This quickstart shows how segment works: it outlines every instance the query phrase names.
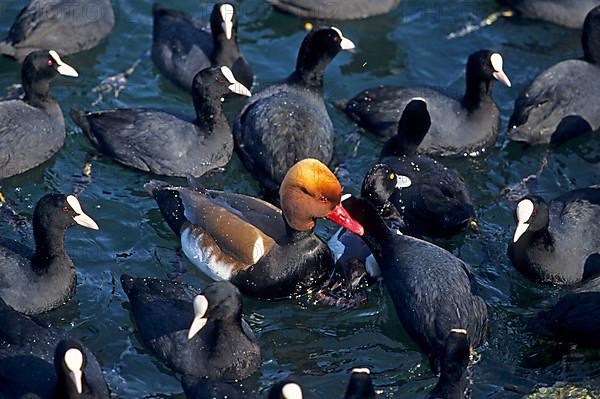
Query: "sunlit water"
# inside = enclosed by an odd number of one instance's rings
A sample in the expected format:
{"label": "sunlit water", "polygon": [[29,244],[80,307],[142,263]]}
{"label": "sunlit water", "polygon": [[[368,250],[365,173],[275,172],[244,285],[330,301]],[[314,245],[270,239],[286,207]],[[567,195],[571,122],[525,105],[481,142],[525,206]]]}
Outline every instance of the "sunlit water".
{"label": "sunlit water", "polygon": [[[410,2],[386,16],[336,24],[357,45],[356,52],[339,54],[325,75],[325,97],[328,104],[374,85],[424,83],[449,90],[456,95],[463,93],[465,60],[470,52],[487,47],[503,54],[505,69],[514,86],[510,89],[495,84],[494,96],[502,112],[502,132],[495,147],[479,158],[444,161],[459,170],[468,182],[479,218],[481,233],[439,243],[472,265],[491,314],[488,342],[479,351],[481,359],[472,372],[474,398],[520,398],[537,385],[565,381],[581,386],[599,385],[600,361],[597,353],[541,342],[524,331],[528,318],[557,299],[561,290],[531,284],[515,271],[505,254],[513,228],[511,203],[502,192],[537,171],[546,155],[546,148],[524,149],[508,142],[504,131],[516,96],[538,72],[560,60],[580,56],[579,32],[516,18],[506,19],[462,37],[448,40],[446,36],[499,10],[494,2]],[[78,288],[73,301],[45,317],[81,336],[102,363],[113,394],[119,398],[179,397],[181,388],[175,375],[145,351],[137,338],[119,280],[120,274],[163,277],[176,275],[178,240],[162,219],[154,201],[143,191],[143,184],[154,176],[127,169],[101,157],[93,162],[91,184],[77,185],[87,154],[93,149],[67,115],[67,145],[50,161],[35,170],[0,183],[1,190],[18,213],[30,219],[35,202],[46,192],[82,190],[82,206],[99,222],[100,232],[73,227],[67,234],[66,245],[78,269]],[[348,311],[315,304],[308,298],[273,302],[245,301],[245,316],[259,338],[263,353],[263,367],[243,384],[261,391],[284,377],[294,377],[303,385],[307,397],[340,397],[352,367],[367,366],[372,370],[376,387],[387,397],[413,398],[425,396],[436,380],[423,357],[405,333],[386,294],[375,286],[369,293],[368,306]],[[70,107],[90,108],[98,95],[89,92],[100,80],[125,70],[151,46],[151,1],[116,0],[117,27],[106,43],[89,52],[65,58],[80,71],[80,79],[57,79],[52,89],[66,115]],[[282,78],[291,71],[306,21],[271,11],[264,3],[243,1],[240,10],[240,43],[258,78],[254,91]],[[532,188],[546,198],[552,198],[568,190],[600,182],[600,140],[590,134],[548,154],[546,166]],[[118,98],[110,96],[94,108],[125,107],[155,107],[193,114],[191,99],[168,82],[145,57]],[[380,143],[369,135],[355,134],[355,126],[340,112],[329,106],[336,130],[337,159],[344,162],[340,177],[347,190],[357,193],[362,177],[379,153]],[[200,179],[207,187],[257,194],[258,186],[235,157],[226,169]],[[0,29],[3,36],[25,1],[1,1]],[[18,64],[0,58],[0,82],[3,87],[19,81]],[[207,16],[212,8],[201,1],[171,1],[168,6]],[[201,287],[210,282],[184,259],[182,280]],[[327,239],[335,226],[320,221],[316,233]],[[14,238],[21,237],[13,227],[2,223],[0,234]],[[231,119],[242,102],[226,104]],[[357,153],[352,152],[359,138]]]}

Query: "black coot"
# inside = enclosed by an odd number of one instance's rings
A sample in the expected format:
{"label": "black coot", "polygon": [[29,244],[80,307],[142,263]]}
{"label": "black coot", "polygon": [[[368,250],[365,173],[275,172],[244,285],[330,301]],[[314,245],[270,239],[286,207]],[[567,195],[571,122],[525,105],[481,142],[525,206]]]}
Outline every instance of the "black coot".
{"label": "black coot", "polygon": [[109,392],[100,366],[94,355],[80,342],[67,336],[62,330],[44,325],[12,309],[0,297],[0,398],[28,398],[51,399],[61,398],[74,399],[109,399]]}
{"label": "black coot", "polygon": [[400,0],[371,0],[367,1],[361,0],[346,0],[342,3],[332,2],[326,2],[311,0],[267,0],[267,2],[276,8],[287,13],[306,18],[341,20],[363,19],[368,17],[387,13],[396,7],[400,2]]}
{"label": "black coot", "polygon": [[565,342],[598,348],[600,344],[598,339],[600,332],[600,320],[597,316],[600,311],[600,276],[588,281],[570,293],[561,298],[554,306],[547,310],[539,313],[529,324],[529,329],[535,333]]}
{"label": "black coot", "polygon": [[[382,197],[383,193],[371,193],[367,200],[350,197],[343,202],[350,215],[363,225],[365,233],[363,237],[370,248],[381,269],[384,284],[393,300],[397,314],[405,329],[428,357],[433,371],[438,373],[445,352],[446,342],[450,329],[464,329],[468,331],[470,343],[475,347],[479,346],[485,339],[488,317],[486,305],[481,297],[475,294],[476,289],[473,275],[469,266],[449,252],[428,242],[401,234],[388,228],[371,201],[371,197],[382,199],[389,198],[391,191]],[[393,172],[386,165],[376,165],[367,175],[366,180],[380,176],[387,176]]]}
{"label": "black coot", "polygon": [[66,229],[77,224],[89,228],[98,230],[98,226],[89,216],[84,213],[78,200],[73,195],[51,194],[45,196],[38,201],[33,216],[33,230],[35,241],[35,251],[15,241],[0,239],[0,297],[12,307],[20,312],[28,314],[38,314],[59,307],[69,299],[75,290],[76,278],[75,267],[64,247],[64,235]]}
{"label": "black coot", "polygon": [[467,372],[470,356],[470,346],[467,331],[463,329],[452,329],[447,337],[445,350],[442,355],[440,375],[437,383],[427,399],[462,399],[469,397],[466,392],[468,388]]}
{"label": "black coot", "polygon": [[114,27],[115,21],[114,12],[110,0],[79,0],[75,2],[70,0],[32,0],[29,5],[21,10],[9,31],[7,38],[0,43],[0,53],[14,58],[21,62],[32,51],[53,49],[63,55],[67,55],[93,48],[108,36]]}
{"label": "black coot", "polygon": [[390,200],[402,217],[404,222],[403,233],[415,236],[450,236],[464,227],[476,217],[465,182],[456,171],[448,168],[426,155],[416,154],[417,149],[425,136],[431,124],[427,103],[421,99],[415,99],[408,103],[399,122],[397,135],[393,137],[384,145],[380,160],[392,168],[397,176],[398,185]]}
{"label": "black coot", "polygon": [[509,122],[508,136],[511,140],[531,144],[539,144],[548,143],[557,144],[584,133],[600,129],[600,108],[598,96],[600,91],[600,7],[596,7],[587,15],[582,33],[583,59],[575,59],[563,61],[542,72],[516,99],[514,110]]}
{"label": "black coot", "polygon": [[237,117],[233,128],[235,142],[238,154],[246,167],[271,195],[276,193],[287,171],[297,162],[306,158],[315,158],[327,164],[332,160],[334,129],[323,99],[323,75],[328,65],[340,50],[348,50],[354,48],[354,44],[349,40],[336,28],[325,28],[309,32],[303,41],[298,54],[296,68],[290,76],[282,82],[268,87],[252,97]]}
{"label": "black coot", "polygon": [[121,275],[121,284],[130,301],[131,310],[140,336],[144,344],[156,356],[174,370],[185,375],[230,380],[246,378],[260,367],[260,348],[252,332],[242,319],[242,298],[237,288],[228,282],[214,282],[201,291],[188,285],[172,281],[149,278],[136,278],[126,275]]}
{"label": "black coot", "polygon": [[418,152],[433,155],[445,156],[470,154],[476,155],[495,143],[499,128],[499,112],[492,98],[492,81],[498,80],[510,88],[510,82],[503,70],[503,59],[499,53],[486,50],[482,50],[469,55],[466,68],[466,88],[464,96],[458,99],[450,97],[432,88],[425,87],[381,86],[363,91],[350,100],[336,103],[361,127],[383,137],[389,138],[397,133],[398,122],[408,102],[417,97],[423,98],[427,103],[432,122],[431,128],[419,146]]}
{"label": "black coot", "polygon": [[574,29],[579,29],[583,26],[584,20],[588,12],[593,8],[600,5],[600,0],[571,0],[567,1],[561,0],[500,0],[501,3],[510,7],[520,15],[526,18],[543,20]]}
{"label": "black coot", "polygon": [[370,375],[370,370],[367,368],[356,368],[353,369],[345,392],[344,399],[373,399],[377,398]]}
{"label": "black coot", "polygon": [[233,4],[226,2],[215,3],[210,19],[210,31],[203,21],[182,12],[163,8],[155,3],[153,7],[153,40],[151,56],[154,63],[167,78],[180,87],[187,91],[191,91],[194,77],[198,72],[211,66],[228,66],[240,82],[247,88],[251,88],[253,81],[253,74],[249,65],[241,53],[237,41],[237,12]]}
{"label": "black coot", "polygon": [[600,194],[600,185],[571,191],[553,200],[548,205],[542,197],[530,195],[523,198],[518,202],[515,212],[515,217],[517,224],[513,239],[508,248],[508,255],[517,269],[529,278],[537,282],[560,284],[575,284],[600,272]]}
{"label": "black coot", "polygon": [[229,161],[233,152],[233,139],[229,125],[222,110],[222,99],[225,94],[231,92],[242,95],[251,96],[249,90],[237,81],[228,67],[212,67],[197,74],[194,80],[193,96],[196,118],[184,119],[176,115],[159,110],[149,109],[119,109],[94,112],[88,112],[72,109],[70,114],[74,120],[83,130],[98,149],[124,165],[155,174],[184,177],[190,175],[198,177],[213,169],[225,166]]}
{"label": "black coot", "polygon": [[65,76],[78,77],[77,71],[62,61],[56,51],[38,51],[28,54],[21,68],[22,82],[25,94],[24,99],[13,99],[0,102],[0,166],[0,179],[5,178],[22,173],[39,165],[52,157],[63,145],[65,137],[65,126],[62,112],[59,105],[51,96],[49,87],[50,81],[60,74]]}

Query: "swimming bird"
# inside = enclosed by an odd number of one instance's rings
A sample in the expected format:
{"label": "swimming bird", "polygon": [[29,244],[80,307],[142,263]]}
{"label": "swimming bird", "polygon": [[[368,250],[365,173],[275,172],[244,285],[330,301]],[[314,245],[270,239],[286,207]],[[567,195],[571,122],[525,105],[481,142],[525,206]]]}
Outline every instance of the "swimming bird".
{"label": "swimming bird", "polygon": [[517,224],[512,241],[508,247],[508,255],[515,267],[528,278],[536,282],[558,284],[574,284],[600,273],[600,216],[600,185],[570,191],[554,199],[548,205],[543,198],[533,195],[524,196],[518,203],[515,210],[515,219]]}
{"label": "swimming bird", "polygon": [[503,69],[503,59],[500,53],[488,50],[479,50],[468,57],[466,69],[466,87],[464,96],[457,100],[432,88],[426,87],[398,86],[381,86],[363,91],[350,100],[343,100],[336,103],[347,115],[361,127],[381,137],[389,138],[397,133],[398,122],[408,102],[417,97],[426,101],[431,118],[432,124],[418,148],[418,152],[436,156],[477,155],[495,143],[499,128],[499,111],[492,98],[492,81],[497,80],[510,88],[511,84]]}
{"label": "swimming bird", "polygon": [[315,30],[308,33],[301,44],[294,72],[283,81],[268,87],[253,96],[237,116],[233,128],[236,150],[243,164],[271,195],[276,193],[287,171],[297,162],[306,158],[315,158],[326,164],[331,161],[333,154],[333,145],[334,129],[323,99],[323,75],[327,67],[340,50],[349,50],[354,48],[354,44],[342,35],[340,30],[332,27]]}
{"label": "swimming bird", "polygon": [[[391,190],[386,193],[376,192],[362,199],[351,197],[345,199],[344,206],[348,208],[348,213],[364,227],[363,238],[371,250],[381,270],[383,282],[393,301],[396,312],[406,331],[424,353],[428,356],[432,370],[436,373],[440,371],[450,329],[467,329],[470,342],[473,347],[479,346],[485,339],[488,317],[486,305],[482,298],[477,295],[473,274],[469,266],[449,252],[431,243],[399,233],[389,228],[379,214],[377,207],[371,197],[376,197],[383,200],[391,195]],[[394,172],[385,165],[375,165],[365,177],[365,181],[382,176],[386,176]]]}
{"label": "swimming bird", "polygon": [[445,349],[442,355],[439,379],[429,396],[428,399],[462,399],[469,397],[466,393],[468,387],[467,372],[470,356],[470,345],[467,331],[463,329],[452,329],[447,337],[446,342]]}
{"label": "swimming bird", "polygon": [[344,399],[375,399],[377,396],[374,389],[370,374],[370,370],[367,368],[353,368],[345,393]]}
{"label": "swimming bird", "polygon": [[180,236],[183,251],[190,261],[207,275],[217,280],[229,280],[245,294],[261,298],[285,297],[302,293],[321,282],[333,266],[333,258],[327,245],[313,233],[318,218],[327,218],[357,233],[362,234],[362,227],[351,219],[340,203],[342,191],[339,181],[323,163],[314,159],[306,159],[299,162],[290,169],[283,180],[280,191],[281,210],[260,199],[239,194],[208,190],[198,187],[194,189],[174,186],[153,180],[145,186],[155,199],[165,219],[174,232]]}
{"label": "swimming bird", "polygon": [[242,297],[237,288],[228,282],[214,282],[201,291],[186,284],[174,281],[151,278],[134,278],[126,274],[121,276],[121,284],[130,301],[130,305],[137,329],[143,343],[157,357],[175,371],[196,378],[206,377],[210,379],[238,380],[248,377],[260,367],[260,348],[253,333],[242,319]]}
{"label": "swimming bird", "polygon": [[595,277],[560,298],[558,302],[547,310],[539,312],[536,317],[529,322],[528,329],[537,334],[565,342],[578,344],[588,347],[599,347],[598,337],[600,333],[600,321],[596,316],[600,310],[600,277]]}
{"label": "swimming bird", "polygon": [[151,57],[156,66],[168,79],[181,88],[187,91],[192,91],[194,77],[198,72],[211,66],[227,66],[245,87],[251,88],[254,79],[252,70],[239,49],[237,39],[238,26],[237,11],[234,5],[228,2],[218,2],[214,5],[210,18],[210,31],[203,21],[180,11],[165,9],[157,4],[153,4],[153,39]]}
{"label": "swimming bird", "polygon": [[101,368],[93,353],[79,341],[70,337],[63,331],[55,327],[49,327],[14,310],[0,298],[0,398],[76,399],[109,399],[109,392]]}
{"label": "swimming bird", "polygon": [[16,59],[21,62],[33,51],[53,49],[64,56],[90,49],[101,43],[111,32],[115,23],[114,11],[110,0],[79,0],[75,2],[67,0],[33,0],[21,10],[12,25],[7,36],[0,44],[0,53]]}
{"label": "swimming bird", "polygon": [[389,201],[395,206],[403,220],[402,233],[418,237],[425,235],[436,237],[447,237],[459,231],[475,219],[475,213],[464,179],[454,170],[446,167],[429,156],[417,153],[417,149],[429,130],[431,123],[427,101],[420,99],[413,99],[408,103],[401,116],[397,134],[386,142],[381,153],[380,162],[390,166],[395,173],[398,185]]}
{"label": "swimming bird", "polygon": [[600,126],[600,108],[598,104],[598,94],[600,87],[600,5],[589,12],[585,20],[582,35],[583,59],[573,59],[560,62],[542,72],[533,81],[519,96],[515,101],[514,110],[509,122],[508,138],[512,140],[529,144],[558,144],[581,134],[597,130]]}
{"label": "swimming bird", "polygon": [[33,231],[35,242],[35,251],[15,241],[2,239],[0,243],[0,297],[13,308],[25,314],[38,314],[57,308],[66,302],[73,294],[76,284],[75,266],[64,247],[64,235],[67,228],[77,225],[96,230],[99,225],[83,211],[80,203],[74,195],[48,194],[40,199],[35,208],[33,218]]}
{"label": "swimming bird", "polygon": [[96,148],[124,165],[147,172],[163,175],[184,177],[190,175],[198,177],[213,169],[225,166],[229,161],[233,152],[233,139],[229,125],[222,109],[222,100],[224,95],[231,92],[239,95],[250,96],[250,91],[238,81],[227,66],[206,69],[198,73],[194,79],[193,100],[196,113],[195,118],[185,118],[163,110],[142,108],[136,109],[118,109],[89,112],[72,109],[71,116],[87,135]]}
{"label": "swimming bird", "polygon": [[32,52],[27,56],[21,67],[22,82],[25,95],[23,99],[13,99],[0,102],[0,179],[10,177],[24,172],[37,166],[51,158],[64,145],[65,133],[65,126],[62,112],[58,104],[51,95],[49,86],[51,81],[59,75],[74,77],[78,76],[77,71],[62,60],[55,50],[45,50]]}
{"label": "swimming bird", "polygon": [[368,1],[356,0],[345,0],[344,3],[326,2],[322,2],[311,0],[266,0],[278,10],[304,18],[315,18],[321,20],[345,20],[362,19],[377,15],[385,14],[394,9],[400,2],[400,0],[372,0]]}
{"label": "swimming bird", "polygon": [[553,23],[574,29],[580,29],[583,25],[586,16],[589,11],[600,4],[600,0],[571,0],[567,2],[560,0],[500,0],[500,3],[508,6],[515,11],[522,17],[533,19],[537,19]]}

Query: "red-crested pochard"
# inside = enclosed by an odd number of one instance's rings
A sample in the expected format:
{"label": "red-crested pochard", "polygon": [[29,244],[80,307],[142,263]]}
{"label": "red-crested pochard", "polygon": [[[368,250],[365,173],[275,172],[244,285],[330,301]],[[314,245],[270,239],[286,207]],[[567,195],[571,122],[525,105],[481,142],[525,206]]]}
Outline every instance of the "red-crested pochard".
{"label": "red-crested pochard", "polygon": [[303,159],[290,168],[283,180],[280,189],[281,210],[260,199],[244,195],[196,188],[175,187],[159,181],[151,181],[145,186],[157,202],[166,221],[181,238],[182,249],[191,262],[212,278],[232,281],[244,294],[264,298],[274,298],[298,294],[321,283],[333,266],[334,259],[327,245],[313,231],[318,218],[327,218],[360,235],[364,234],[362,226],[351,218],[341,205],[342,188],[338,180],[325,164],[315,159]]}

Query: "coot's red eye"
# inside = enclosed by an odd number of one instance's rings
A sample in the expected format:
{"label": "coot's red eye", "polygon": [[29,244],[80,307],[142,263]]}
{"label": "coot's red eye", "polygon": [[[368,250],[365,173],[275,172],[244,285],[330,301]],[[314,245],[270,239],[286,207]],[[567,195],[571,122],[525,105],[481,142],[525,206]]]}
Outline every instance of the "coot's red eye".
{"label": "coot's red eye", "polygon": [[70,209],[66,206],[63,207],[63,212],[67,213],[69,210]]}
{"label": "coot's red eye", "polygon": [[49,65],[47,66],[51,66],[53,65],[53,61],[52,59],[48,59],[47,64]]}
{"label": "coot's red eye", "polygon": [[217,78],[217,82],[221,84],[225,83],[225,80],[221,78]]}

